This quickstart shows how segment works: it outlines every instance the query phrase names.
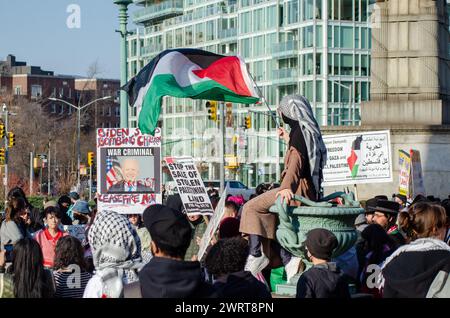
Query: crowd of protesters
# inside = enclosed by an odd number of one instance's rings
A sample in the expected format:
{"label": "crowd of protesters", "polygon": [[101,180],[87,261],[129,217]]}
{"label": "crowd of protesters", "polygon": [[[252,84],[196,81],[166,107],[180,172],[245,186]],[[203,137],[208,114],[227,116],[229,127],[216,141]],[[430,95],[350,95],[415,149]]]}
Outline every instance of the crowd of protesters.
{"label": "crowd of protesters", "polygon": [[[90,298],[147,297],[210,297],[270,298],[274,292],[274,272],[281,270],[280,282],[296,284],[296,298],[347,298],[361,296],[373,298],[388,297],[450,297],[448,275],[450,268],[449,223],[450,199],[440,200],[433,197],[417,196],[411,203],[401,194],[390,198],[380,195],[361,203],[366,212],[355,219],[355,227],[358,237],[354,246],[343,255],[333,260],[332,255],[338,244],[336,236],[328,230],[318,228],[309,231],[303,244],[308,266],[294,281],[287,280],[284,266],[276,268],[269,263],[260,273],[254,273],[247,267],[251,247],[247,237],[239,232],[244,201],[242,196],[228,196],[225,203],[223,217],[203,259],[197,259],[201,239],[207,229],[208,219],[200,215],[186,215],[181,199],[175,188],[169,189],[163,200],[164,205],[152,205],[140,215],[125,215],[110,211],[96,211],[75,192],[63,195],[56,201],[46,201],[42,211],[32,206],[20,188],[13,188],[8,195],[8,203],[0,230],[1,245],[0,260],[0,298],[85,297]],[[65,227],[84,224],[86,238],[82,241],[68,233]],[[252,198],[276,188],[279,184],[260,184]],[[220,198],[218,191],[211,188],[208,193],[215,208]]]}

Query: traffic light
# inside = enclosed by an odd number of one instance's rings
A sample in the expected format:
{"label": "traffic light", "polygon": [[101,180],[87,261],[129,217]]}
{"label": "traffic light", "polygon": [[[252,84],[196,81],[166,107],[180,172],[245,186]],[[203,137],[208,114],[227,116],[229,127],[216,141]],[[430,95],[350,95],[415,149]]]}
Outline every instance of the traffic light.
{"label": "traffic light", "polygon": [[251,127],[251,117],[252,116],[249,115],[245,116],[245,127],[246,129],[250,129]]}
{"label": "traffic light", "polygon": [[4,124],[0,124],[0,139],[3,139],[4,138],[6,133]]}
{"label": "traffic light", "polygon": [[208,110],[209,115],[208,117],[210,120],[217,121],[217,102],[215,101],[207,101],[206,103],[206,107]]}
{"label": "traffic light", "polygon": [[4,148],[0,148],[0,163],[3,164],[4,164],[6,159],[5,156],[5,150]]}
{"label": "traffic light", "polygon": [[8,135],[8,147],[13,147],[15,144],[15,134],[11,132],[9,132]]}
{"label": "traffic light", "polygon": [[88,164],[91,168],[93,166],[94,162],[94,152],[88,152]]}

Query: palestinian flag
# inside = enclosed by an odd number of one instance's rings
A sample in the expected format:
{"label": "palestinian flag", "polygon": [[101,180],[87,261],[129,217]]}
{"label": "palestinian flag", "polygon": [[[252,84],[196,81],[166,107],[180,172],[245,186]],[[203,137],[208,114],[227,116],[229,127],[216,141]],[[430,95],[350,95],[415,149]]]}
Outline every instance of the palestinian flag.
{"label": "palestinian flag", "polygon": [[122,88],[126,91],[129,97],[130,105],[138,108],[139,116],[139,129],[144,133],[153,134],[159,118],[162,100],[162,96],[171,96],[183,98],[202,99],[250,104],[258,103],[259,97],[253,86],[253,82],[242,59],[236,56],[224,56],[201,50],[193,49],[173,49],[163,51],[148,64]]}
{"label": "palestinian flag", "polygon": [[361,153],[361,148],[362,136],[358,136],[352,143],[351,153],[347,160],[348,165],[351,172],[351,175],[353,179],[357,176],[359,165]]}

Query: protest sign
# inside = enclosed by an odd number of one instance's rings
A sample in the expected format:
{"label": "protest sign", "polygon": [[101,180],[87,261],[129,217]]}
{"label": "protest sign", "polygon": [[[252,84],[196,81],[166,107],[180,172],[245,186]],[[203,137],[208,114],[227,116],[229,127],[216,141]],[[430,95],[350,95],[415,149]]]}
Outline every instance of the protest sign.
{"label": "protest sign", "polygon": [[327,162],[323,172],[324,181],[322,186],[386,182],[392,182],[392,172],[390,140],[390,135],[389,131],[376,131],[372,132],[322,136],[327,150]]}
{"label": "protest sign", "polygon": [[213,208],[207,193],[207,191],[195,165],[194,161],[192,157],[167,157],[165,160],[173,178],[175,180],[179,194],[184,206],[186,213],[190,215],[210,215],[214,213]]}
{"label": "protest sign", "polygon": [[422,171],[420,152],[417,150],[410,149],[411,167],[411,197],[414,198],[418,195],[420,194],[422,195],[426,195]]}
{"label": "protest sign", "polygon": [[141,214],[150,205],[161,201],[161,170],[160,166],[161,156],[161,130],[157,128],[154,136],[142,134],[138,128],[99,128],[97,132],[97,182],[99,191],[98,202],[99,208],[107,209],[126,214]]}
{"label": "protest sign", "polygon": [[197,256],[197,260],[201,261],[215,233],[216,232],[225,212],[225,206],[227,193],[226,188],[222,194],[214,212],[214,213],[209,222],[202,238],[200,242],[199,249]]}
{"label": "protest sign", "polygon": [[409,153],[406,152],[402,150],[399,150],[399,194],[406,196],[408,199],[410,196],[410,177],[411,159]]}

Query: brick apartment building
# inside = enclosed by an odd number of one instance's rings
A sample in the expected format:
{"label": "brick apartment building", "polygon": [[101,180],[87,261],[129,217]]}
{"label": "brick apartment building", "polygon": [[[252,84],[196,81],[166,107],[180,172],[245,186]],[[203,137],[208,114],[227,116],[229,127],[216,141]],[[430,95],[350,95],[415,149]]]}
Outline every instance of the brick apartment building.
{"label": "brick apartment building", "polygon": [[120,109],[118,95],[120,84],[120,80],[94,79],[84,79],[73,76],[61,75],[55,75],[53,71],[47,71],[43,70],[38,66],[30,66],[25,62],[17,61],[15,56],[9,54],[5,61],[0,61],[0,102],[5,101],[7,96],[13,96],[14,99],[23,98],[41,104],[50,116],[68,116],[77,111],[68,105],[48,100],[49,97],[57,97],[77,106],[79,102],[81,106],[97,98],[108,96],[114,96],[109,100],[101,101],[89,107],[89,113],[94,115],[92,122],[93,127],[101,128],[112,127],[118,127],[120,122]]}
{"label": "brick apartment building", "polygon": [[114,128],[120,126],[120,108],[119,99],[120,81],[112,79],[99,79],[101,78],[87,79],[80,78],[75,80],[76,100],[81,100],[80,104],[83,105],[89,101],[104,97],[111,96],[111,98],[104,101],[101,101],[89,107],[90,109],[90,113],[94,114],[95,121],[94,126],[98,128]]}

